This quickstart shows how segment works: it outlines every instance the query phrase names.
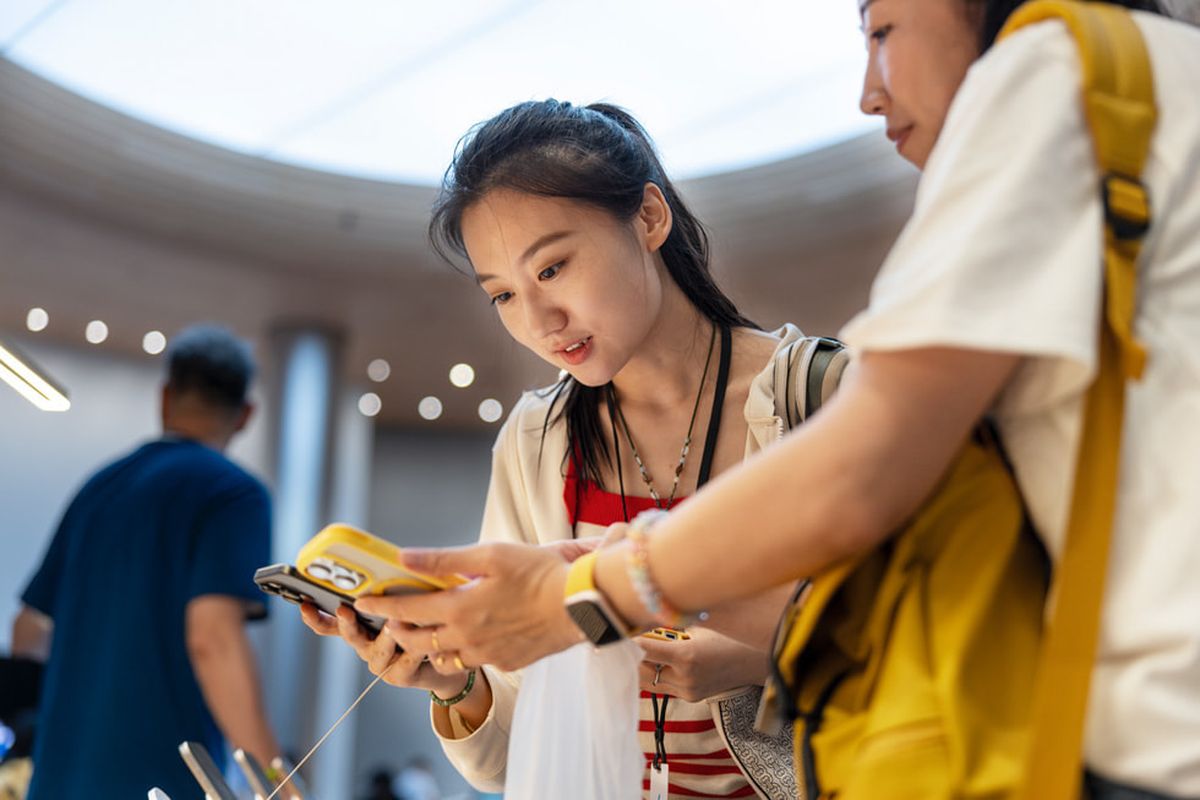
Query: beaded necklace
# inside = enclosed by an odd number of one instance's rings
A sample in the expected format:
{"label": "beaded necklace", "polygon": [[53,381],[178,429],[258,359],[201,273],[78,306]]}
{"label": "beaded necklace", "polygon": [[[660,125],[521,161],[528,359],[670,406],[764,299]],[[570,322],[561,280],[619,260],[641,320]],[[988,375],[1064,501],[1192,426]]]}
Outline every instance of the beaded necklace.
{"label": "beaded necklace", "polygon": [[[622,429],[628,442],[642,478],[656,506],[661,509],[670,509],[674,503],[680,480],[690,449],[695,422],[710,366],[716,339],[717,326],[713,325],[712,331],[704,368],[691,415],[687,432],[674,473],[672,489],[664,504],[638,451],[630,429],[615,395],[615,390],[610,382],[607,387],[610,413],[613,423],[614,445],[616,446],[616,427],[618,423]],[[617,470],[620,469],[618,456]]]}

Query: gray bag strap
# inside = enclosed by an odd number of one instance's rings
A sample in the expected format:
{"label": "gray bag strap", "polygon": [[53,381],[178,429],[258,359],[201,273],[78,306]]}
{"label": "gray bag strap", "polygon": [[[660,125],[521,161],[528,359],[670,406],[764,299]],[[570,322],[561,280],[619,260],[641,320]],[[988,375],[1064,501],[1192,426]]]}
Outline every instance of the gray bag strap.
{"label": "gray bag strap", "polygon": [[775,362],[774,379],[775,410],[787,429],[797,426],[817,411],[835,392],[849,360],[849,354],[844,345],[836,339],[824,337],[805,337],[791,344]]}

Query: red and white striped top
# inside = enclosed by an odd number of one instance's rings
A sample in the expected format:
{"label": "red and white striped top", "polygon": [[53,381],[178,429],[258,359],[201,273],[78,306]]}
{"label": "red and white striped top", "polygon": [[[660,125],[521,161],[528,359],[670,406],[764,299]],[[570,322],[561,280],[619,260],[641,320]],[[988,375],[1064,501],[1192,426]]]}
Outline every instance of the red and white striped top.
{"label": "red and white striped top", "polygon": [[[716,728],[710,705],[706,702],[692,703],[672,696],[667,708],[664,739],[669,767],[669,800],[685,798],[754,798],[755,792],[737,765]],[[590,481],[578,482],[573,462],[568,467],[564,495],[568,516],[580,538],[602,534],[604,528],[625,519],[621,495],[605,491]],[[639,703],[639,741],[646,758],[647,771],[643,783],[643,798],[649,798],[651,764],[655,751],[653,709],[649,693],[642,691]],[[630,518],[654,506],[653,499],[626,496],[625,503]]]}

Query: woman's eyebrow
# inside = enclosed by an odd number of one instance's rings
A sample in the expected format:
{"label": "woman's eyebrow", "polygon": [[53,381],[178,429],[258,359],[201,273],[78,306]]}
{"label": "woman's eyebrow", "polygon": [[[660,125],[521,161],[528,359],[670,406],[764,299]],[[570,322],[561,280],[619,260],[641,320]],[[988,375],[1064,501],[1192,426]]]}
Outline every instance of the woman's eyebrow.
{"label": "woman's eyebrow", "polygon": [[561,230],[543,235],[533,242],[525,251],[520,258],[518,263],[523,263],[529,261],[541,249],[570,235],[573,232],[566,230]]}
{"label": "woman's eyebrow", "polygon": [[[565,230],[560,230],[543,235],[532,243],[519,258],[518,263],[525,263],[534,257],[538,251],[547,246],[563,239],[571,235],[573,231]],[[498,279],[496,275],[485,273],[477,273],[475,277],[476,282],[481,285],[491,280]]]}

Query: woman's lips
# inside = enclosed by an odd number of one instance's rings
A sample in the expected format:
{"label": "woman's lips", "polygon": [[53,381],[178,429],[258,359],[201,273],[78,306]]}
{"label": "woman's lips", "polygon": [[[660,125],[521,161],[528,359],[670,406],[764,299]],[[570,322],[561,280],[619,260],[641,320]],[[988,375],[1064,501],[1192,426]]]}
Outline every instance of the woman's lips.
{"label": "woman's lips", "polygon": [[574,343],[566,348],[561,349],[557,351],[559,356],[568,364],[575,366],[583,362],[589,356],[592,349],[592,337],[589,336]]}
{"label": "woman's lips", "polygon": [[912,132],[912,126],[899,129],[888,129],[887,136],[895,145],[897,151],[900,151]]}

